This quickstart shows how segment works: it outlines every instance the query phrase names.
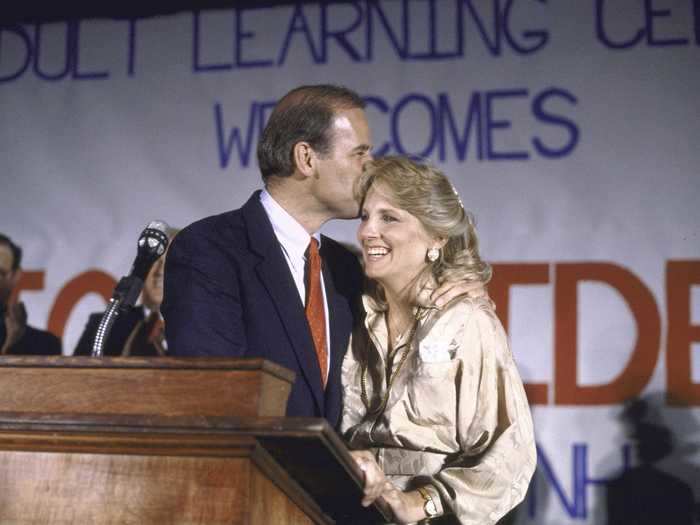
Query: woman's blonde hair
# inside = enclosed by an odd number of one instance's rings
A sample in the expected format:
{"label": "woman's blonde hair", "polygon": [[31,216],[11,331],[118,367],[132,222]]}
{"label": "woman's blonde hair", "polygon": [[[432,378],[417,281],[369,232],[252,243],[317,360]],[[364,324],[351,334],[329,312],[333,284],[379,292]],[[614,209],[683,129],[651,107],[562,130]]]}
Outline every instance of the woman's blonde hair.
{"label": "woman's blonde hair", "polygon": [[[446,241],[439,258],[433,262],[427,261],[427,267],[415,282],[424,284],[430,281],[427,277],[431,276],[438,286],[448,281],[462,281],[487,283],[491,277],[491,267],[480,258],[473,215],[466,211],[454,187],[446,176],[435,167],[398,156],[387,156],[370,161],[355,186],[355,198],[362,204],[370,189],[375,187],[397,207],[406,211],[418,219],[428,233]],[[385,304],[383,289],[376,283],[370,287],[370,294],[380,306]]]}

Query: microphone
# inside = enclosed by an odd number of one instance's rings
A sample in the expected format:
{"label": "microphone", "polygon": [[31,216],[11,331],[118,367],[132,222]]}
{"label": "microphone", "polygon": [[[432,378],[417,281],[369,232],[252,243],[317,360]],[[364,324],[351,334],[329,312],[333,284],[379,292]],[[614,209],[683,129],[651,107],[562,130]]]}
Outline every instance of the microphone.
{"label": "microphone", "polygon": [[156,220],[149,223],[139,237],[137,244],[137,254],[128,275],[121,278],[114,291],[107,308],[101,320],[93,342],[92,357],[102,357],[105,342],[108,337],[114,322],[120,313],[126,311],[135,304],[143,287],[147,275],[155,261],[164,254],[169,242],[167,233],[168,225],[164,221]]}
{"label": "microphone", "polygon": [[134,305],[143,287],[147,275],[154,262],[165,253],[169,241],[167,234],[168,225],[163,221],[156,220],[149,223],[143,231],[138,239],[136,256],[129,274],[121,279],[114,290],[113,299],[120,301],[120,308],[122,312]]}

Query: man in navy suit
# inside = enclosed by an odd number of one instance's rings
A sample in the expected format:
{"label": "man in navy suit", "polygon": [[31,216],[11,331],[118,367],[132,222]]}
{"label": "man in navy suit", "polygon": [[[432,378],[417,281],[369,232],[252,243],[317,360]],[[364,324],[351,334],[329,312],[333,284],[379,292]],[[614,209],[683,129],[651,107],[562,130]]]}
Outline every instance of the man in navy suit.
{"label": "man in navy suit", "polygon": [[[325,222],[334,218],[356,218],[359,208],[353,197],[353,184],[370,156],[371,137],[362,99],[353,92],[339,86],[302,86],[285,95],[275,107],[258,146],[258,160],[266,189],[253,194],[242,208],[196,222],[180,232],[171,245],[166,261],[163,312],[171,356],[233,356],[262,357],[289,368],[297,374],[287,405],[287,416],[324,417],[335,427],[341,407],[340,370],[362,289],[362,273],[357,258],[335,241],[317,233]],[[305,312],[306,283],[305,276],[306,250],[313,236],[320,244],[326,331],[326,370],[322,372]]]}
{"label": "man in navy suit", "polygon": [[[182,230],[172,243],[166,260],[163,311],[170,356],[229,356],[264,357],[297,373],[286,408],[289,416],[324,417],[335,427],[341,411],[340,370],[354,322],[359,319],[363,276],[357,257],[338,243],[316,233],[327,220],[357,218],[359,207],[353,196],[353,187],[370,155],[372,144],[363,101],[357,94],[340,86],[319,85],[296,88],[279,100],[261,137],[257,152],[265,190],[254,193],[241,209],[203,219]],[[307,302],[307,250],[313,237],[320,243],[327,360],[317,358],[317,346],[304,310]],[[459,285],[438,291],[437,307],[474,286]]]}

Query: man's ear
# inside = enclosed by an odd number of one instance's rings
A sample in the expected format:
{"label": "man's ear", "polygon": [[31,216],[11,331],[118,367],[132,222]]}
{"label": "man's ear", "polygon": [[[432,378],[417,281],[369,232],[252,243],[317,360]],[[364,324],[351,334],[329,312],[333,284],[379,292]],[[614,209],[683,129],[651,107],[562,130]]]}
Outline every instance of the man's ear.
{"label": "man's ear", "polygon": [[315,168],[314,164],[315,160],[315,153],[311,146],[306,142],[301,141],[295,144],[293,148],[292,155],[295,167],[298,172],[306,177],[309,177],[313,175]]}

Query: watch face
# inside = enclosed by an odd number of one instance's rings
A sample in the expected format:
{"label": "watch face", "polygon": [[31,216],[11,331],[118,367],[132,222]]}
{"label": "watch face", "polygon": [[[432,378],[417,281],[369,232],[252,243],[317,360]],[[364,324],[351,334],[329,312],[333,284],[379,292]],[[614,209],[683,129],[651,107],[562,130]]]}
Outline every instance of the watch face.
{"label": "watch face", "polygon": [[434,517],[437,513],[437,509],[435,503],[434,503],[431,498],[430,500],[426,501],[424,507],[426,514],[430,517]]}

